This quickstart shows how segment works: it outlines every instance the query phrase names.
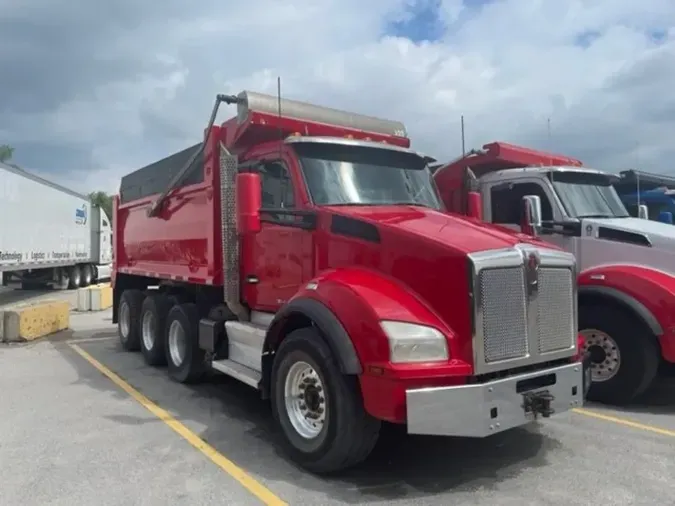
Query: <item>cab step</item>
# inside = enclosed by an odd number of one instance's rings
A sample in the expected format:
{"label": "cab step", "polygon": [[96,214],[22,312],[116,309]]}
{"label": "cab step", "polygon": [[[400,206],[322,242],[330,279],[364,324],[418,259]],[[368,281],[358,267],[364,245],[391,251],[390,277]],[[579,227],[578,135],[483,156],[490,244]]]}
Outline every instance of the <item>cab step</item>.
{"label": "cab step", "polygon": [[251,368],[228,359],[213,361],[211,365],[213,369],[217,371],[232,377],[254,388],[258,388],[262,377],[261,373]]}
{"label": "cab step", "polygon": [[261,358],[266,335],[267,327],[248,322],[232,321],[228,321],[224,323],[228,342],[228,353],[227,358],[252,370],[260,372],[262,369]]}

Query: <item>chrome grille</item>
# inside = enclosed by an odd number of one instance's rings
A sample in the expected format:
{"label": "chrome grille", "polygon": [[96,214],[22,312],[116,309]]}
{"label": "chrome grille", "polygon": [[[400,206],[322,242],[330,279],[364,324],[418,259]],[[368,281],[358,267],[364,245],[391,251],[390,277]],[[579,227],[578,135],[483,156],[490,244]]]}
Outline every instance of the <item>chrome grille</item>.
{"label": "chrome grille", "polygon": [[576,333],[574,327],[574,290],[572,276],[570,269],[560,268],[539,268],[539,283],[537,298],[537,324],[539,353],[548,353],[559,350],[567,349],[574,344],[574,337]]}
{"label": "chrome grille", "polygon": [[482,330],[485,337],[483,341],[484,358],[487,363],[527,356],[528,350],[526,302],[524,287],[524,272],[523,267],[512,267],[508,268],[490,269],[483,270],[480,274],[480,298],[482,302],[483,314]]}
{"label": "chrome grille", "polygon": [[513,248],[473,253],[469,255],[472,280],[471,288],[474,299],[474,335],[473,348],[475,373],[482,374],[570,357],[576,352],[576,272],[574,256],[566,252],[535,247],[530,245],[518,245]]}

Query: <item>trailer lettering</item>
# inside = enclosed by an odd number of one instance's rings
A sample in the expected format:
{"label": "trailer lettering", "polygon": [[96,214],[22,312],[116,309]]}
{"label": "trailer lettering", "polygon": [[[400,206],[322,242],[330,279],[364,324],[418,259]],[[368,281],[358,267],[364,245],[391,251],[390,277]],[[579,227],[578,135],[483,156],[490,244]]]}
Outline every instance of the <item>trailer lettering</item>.
{"label": "trailer lettering", "polygon": [[30,256],[32,260],[44,260],[46,256],[47,255],[43,252],[31,252],[31,254]]}
{"label": "trailer lettering", "polygon": [[67,252],[52,252],[51,256],[55,259],[69,259],[71,255]]}
{"label": "trailer lettering", "polygon": [[23,256],[21,252],[14,252],[0,251],[0,261],[18,261],[22,260]]}

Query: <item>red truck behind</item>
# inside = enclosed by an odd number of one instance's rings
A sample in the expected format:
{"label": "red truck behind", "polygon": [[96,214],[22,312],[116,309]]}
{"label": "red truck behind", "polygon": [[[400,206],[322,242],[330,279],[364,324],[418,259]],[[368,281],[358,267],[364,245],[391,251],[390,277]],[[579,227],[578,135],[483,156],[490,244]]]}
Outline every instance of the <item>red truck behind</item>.
{"label": "red truck behind", "polygon": [[215,127],[216,106],[202,143],[125,176],[114,202],[114,318],[126,350],[141,350],[149,366],[167,365],[170,378],[179,382],[199,381],[209,369],[225,373],[259,390],[270,402],[287,450],[295,461],[315,473],[342,469],[365,459],[375,444],[382,422],[406,424],[408,433],[483,437],[582,405],[585,387],[576,329],[576,281],[574,256],[557,248],[445,212],[428,168],[430,159],[412,150],[403,124],[245,91],[236,96],[219,96],[217,101],[237,104],[237,116]]}

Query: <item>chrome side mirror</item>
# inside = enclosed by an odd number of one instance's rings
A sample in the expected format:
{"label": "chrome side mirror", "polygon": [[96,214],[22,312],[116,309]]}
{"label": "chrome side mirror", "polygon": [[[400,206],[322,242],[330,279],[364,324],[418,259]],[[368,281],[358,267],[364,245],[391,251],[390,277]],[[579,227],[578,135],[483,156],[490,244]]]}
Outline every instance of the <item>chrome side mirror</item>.
{"label": "chrome side mirror", "polygon": [[534,236],[538,235],[542,225],[542,217],[541,200],[539,196],[533,195],[527,195],[522,198],[522,220],[521,227],[523,233]]}
{"label": "chrome side mirror", "polygon": [[648,219],[648,207],[643,204],[638,206],[638,217],[641,219]]}

